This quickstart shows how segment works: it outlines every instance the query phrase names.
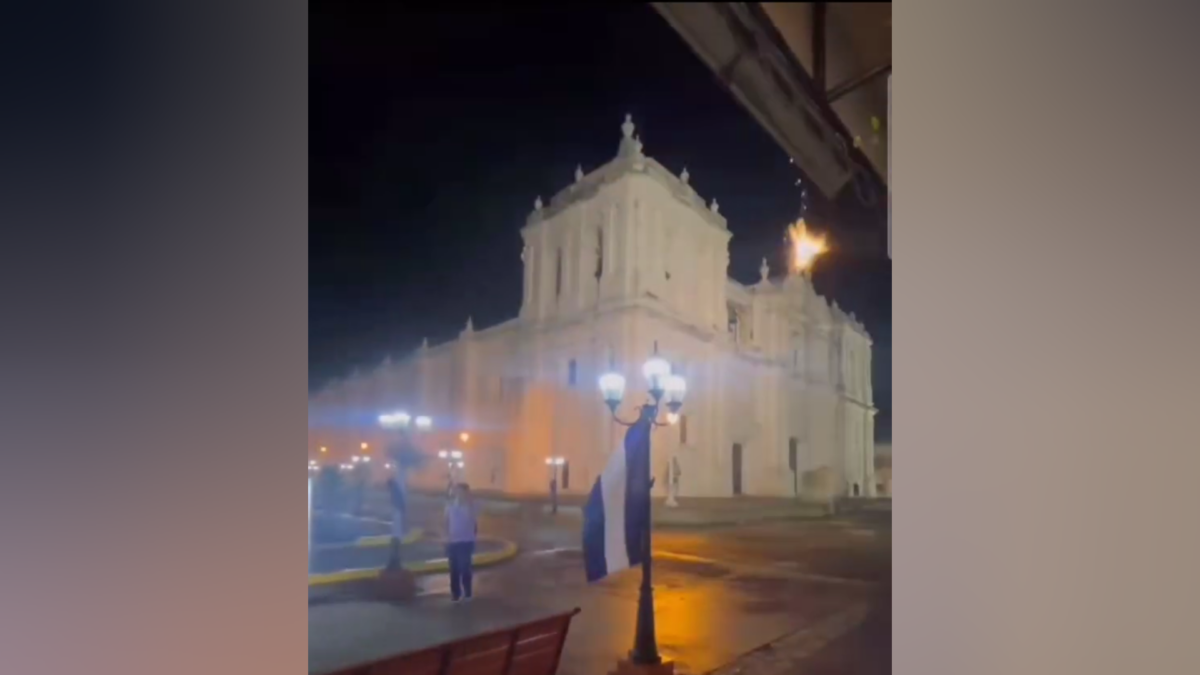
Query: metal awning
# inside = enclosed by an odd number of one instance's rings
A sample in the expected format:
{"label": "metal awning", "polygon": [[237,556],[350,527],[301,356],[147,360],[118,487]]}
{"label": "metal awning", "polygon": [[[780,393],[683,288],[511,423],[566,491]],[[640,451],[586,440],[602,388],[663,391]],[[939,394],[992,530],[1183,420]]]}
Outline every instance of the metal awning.
{"label": "metal awning", "polygon": [[653,3],[659,12],[783,148],[826,196],[834,198],[853,180],[872,182],[876,191],[885,191],[888,166],[888,86],[891,64],[891,6],[887,3]]}

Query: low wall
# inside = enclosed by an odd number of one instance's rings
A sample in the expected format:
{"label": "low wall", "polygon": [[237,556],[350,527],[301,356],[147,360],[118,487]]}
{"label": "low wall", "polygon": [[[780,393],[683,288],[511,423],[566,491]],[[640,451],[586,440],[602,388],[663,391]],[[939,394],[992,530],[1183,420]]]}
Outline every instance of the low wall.
{"label": "low wall", "polygon": [[[787,498],[680,498],[678,507],[667,507],[661,497],[652,500],[652,516],[656,524],[677,525],[728,525],[775,520],[822,517],[829,514],[832,507],[828,502],[812,502]],[[552,509],[548,495],[508,494],[494,492],[474,491],[473,497],[483,513],[536,519],[551,515]],[[445,502],[444,492],[410,489],[409,499],[414,508],[440,508]],[[557,515],[560,519],[581,519],[585,498],[580,495],[565,495],[559,500]],[[386,495],[379,494],[370,500],[379,509],[387,509]]]}

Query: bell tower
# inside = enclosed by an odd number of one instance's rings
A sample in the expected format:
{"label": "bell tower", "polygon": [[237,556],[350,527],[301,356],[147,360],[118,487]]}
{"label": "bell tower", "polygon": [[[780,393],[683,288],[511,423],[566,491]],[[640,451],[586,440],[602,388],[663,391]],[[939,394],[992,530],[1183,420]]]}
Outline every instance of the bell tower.
{"label": "bell tower", "polygon": [[525,274],[521,317],[540,321],[593,310],[605,305],[637,303],[653,307],[705,330],[724,330],[729,231],[715,198],[707,205],[689,184],[690,174],[685,167],[678,177],[645,153],[631,116],[627,115],[621,127],[622,136],[614,160],[588,173],[577,167],[573,183],[554,196],[547,205],[539,197],[523,231]]}

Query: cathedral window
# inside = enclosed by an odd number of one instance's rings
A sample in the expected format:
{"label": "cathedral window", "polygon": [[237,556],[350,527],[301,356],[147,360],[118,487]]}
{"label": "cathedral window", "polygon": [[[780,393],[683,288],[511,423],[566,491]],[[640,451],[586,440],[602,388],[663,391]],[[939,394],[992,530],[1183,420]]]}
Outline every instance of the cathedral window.
{"label": "cathedral window", "polygon": [[577,364],[575,359],[570,359],[568,363],[568,385],[573,387],[576,383],[577,377]]}
{"label": "cathedral window", "polygon": [[601,279],[603,273],[604,259],[604,242],[603,229],[599,228],[597,230],[597,263],[595,273],[595,277],[597,280]]}
{"label": "cathedral window", "polygon": [[560,247],[556,252],[555,284],[555,289],[556,297],[561,296],[562,284],[563,261],[562,256],[562,250]]}

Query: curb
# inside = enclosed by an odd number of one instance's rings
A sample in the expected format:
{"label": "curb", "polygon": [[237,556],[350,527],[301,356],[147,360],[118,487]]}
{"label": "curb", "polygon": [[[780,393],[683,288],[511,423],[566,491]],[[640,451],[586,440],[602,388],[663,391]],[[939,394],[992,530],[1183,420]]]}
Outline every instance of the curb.
{"label": "curb", "polygon": [[[368,568],[313,575],[309,576],[309,587],[373,579],[378,577],[383,568]],[[501,550],[475,554],[472,558],[474,568],[494,565],[512,559],[517,555],[519,548],[515,542],[505,540],[489,539],[489,541],[499,541],[502,545]],[[444,558],[430,560],[407,563],[402,566],[408,572],[421,575],[449,571],[449,562]]]}
{"label": "curb", "polygon": [[[392,536],[388,535],[376,535],[360,537],[352,544],[357,547],[378,547],[390,545]],[[424,535],[424,530],[418,527],[409,531],[401,541],[402,544],[411,544],[420,540]]]}

